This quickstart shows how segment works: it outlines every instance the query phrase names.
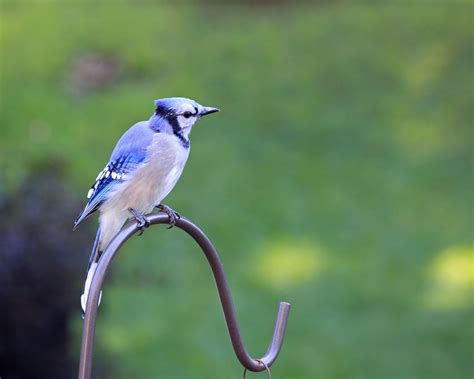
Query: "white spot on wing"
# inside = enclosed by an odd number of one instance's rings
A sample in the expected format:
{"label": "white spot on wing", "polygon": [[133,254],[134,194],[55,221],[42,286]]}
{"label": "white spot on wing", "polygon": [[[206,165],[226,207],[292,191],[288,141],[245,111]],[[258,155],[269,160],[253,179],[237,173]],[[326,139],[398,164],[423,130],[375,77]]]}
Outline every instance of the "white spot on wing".
{"label": "white spot on wing", "polygon": [[87,199],[89,199],[92,195],[94,191],[94,189],[92,188],[90,188],[87,194]]}
{"label": "white spot on wing", "polygon": [[108,178],[110,174],[110,170],[109,172],[108,170],[105,176],[107,178]]}
{"label": "white spot on wing", "polygon": [[114,172],[111,173],[112,179],[116,179],[117,178],[117,174]]}

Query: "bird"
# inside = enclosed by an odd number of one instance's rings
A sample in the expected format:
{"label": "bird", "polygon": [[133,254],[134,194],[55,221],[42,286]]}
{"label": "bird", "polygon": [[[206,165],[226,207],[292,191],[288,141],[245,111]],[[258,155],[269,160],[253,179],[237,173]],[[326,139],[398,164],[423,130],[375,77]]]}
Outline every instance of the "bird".
{"label": "bird", "polygon": [[190,153],[190,135],[193,125],[202,117],[219,111],[219,108],[203,106],[193,100],[181,96],[154,100],[154,112],[148,120],[138,122],[129,128],[118,141],[105,168],[100,172],[88,192],[86,205],[74,222],[74,230],[85,219],[95,212],[99,211],[99,224],[86,272],[84,291],[81,297],[81,305],[84,316],[91,282],[101,256],[111,241],[129,219],[136,221],[141,232],[150,225],[144,215],[150,212],[156,207],[168,215],[170,227],[174,225],[179,214],[171,208],[162,204],[163,199],[172,191],[182,173]]}

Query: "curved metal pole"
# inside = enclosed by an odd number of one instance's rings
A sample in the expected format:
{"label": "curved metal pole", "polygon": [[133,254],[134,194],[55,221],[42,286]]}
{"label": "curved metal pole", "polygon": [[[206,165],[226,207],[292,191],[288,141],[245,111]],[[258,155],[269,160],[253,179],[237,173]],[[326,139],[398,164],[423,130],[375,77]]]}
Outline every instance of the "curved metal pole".
{"label": "curved metal pole", "polygon": [[[256,372],[265,370],[265,364],[269,367],[274,363],[280,351],[283,341],[291,304],[284,302],[280,303],[271,343],[263,357],[257,360],[252,358],[248,353],[242,340],[230,291],[219,255],[208,237],[195,225],[184,217],[176,221],[175,226],[185,231],[198,243],[205,255],[212,269],[223,310],[231,341],[236,355],[242,365],[249,370]],[[79,369],[79,379],[89,379],[91,375],[93,350],[96,320],[99,296],[106,274],[113,259],[121,246],[138,231],[136,223],[130,223],[112,240],[100,259],[91,283],[84,320]],[[168,216],[160,213],[148,215],[147,218],[151,224],[168,224]]]}

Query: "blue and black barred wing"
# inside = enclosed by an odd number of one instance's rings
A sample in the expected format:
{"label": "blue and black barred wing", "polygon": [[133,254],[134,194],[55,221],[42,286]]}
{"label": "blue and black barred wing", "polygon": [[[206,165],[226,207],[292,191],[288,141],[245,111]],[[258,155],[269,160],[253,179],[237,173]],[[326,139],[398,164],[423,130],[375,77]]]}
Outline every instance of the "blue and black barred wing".
{"label": "blue and black barred wing", "polygon": [[94,184],[89,190],[87,195],[88,201],[84,209],[74,222],[74,230],[79,224],[79,223],[96,211],[105,200],[107,196],[115,187],[126,179],[126,175],[133,171],[143,159],[137,159],[131,155],[126,156],[122,156],[117,159],[110,161],[98,175]]}
{"label": "blue and black barred wing", "polygon": [[125,133],[120,139],[115,147],[108,164],[98,175],[94,184],[90,189],[87,196],[89,200],[84,209],[75,222],[74,229],[83,220],[99,208],[102,203],[106,200],[109,193],[119,184],[126,180],[126,176],[135,170],[146,158],[148,146],[152,143],[154,133],[148,125],[147,121],[137,123],[125,132]]}

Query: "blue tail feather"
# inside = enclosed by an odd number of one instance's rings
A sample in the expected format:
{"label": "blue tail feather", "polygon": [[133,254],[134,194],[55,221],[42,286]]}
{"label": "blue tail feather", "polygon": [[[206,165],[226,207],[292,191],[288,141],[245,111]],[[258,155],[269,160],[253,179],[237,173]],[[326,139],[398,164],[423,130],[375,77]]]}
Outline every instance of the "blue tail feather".
{"label": "blue tail feather", "polygon": [[86,272],[86,275],[89,270],[92,263],[98,261],[100,257],[102,252],[100,251],[99,251],[100,231],[101,230],[100,226],[99,226],[97,231],[95,240],[93,245]]}

